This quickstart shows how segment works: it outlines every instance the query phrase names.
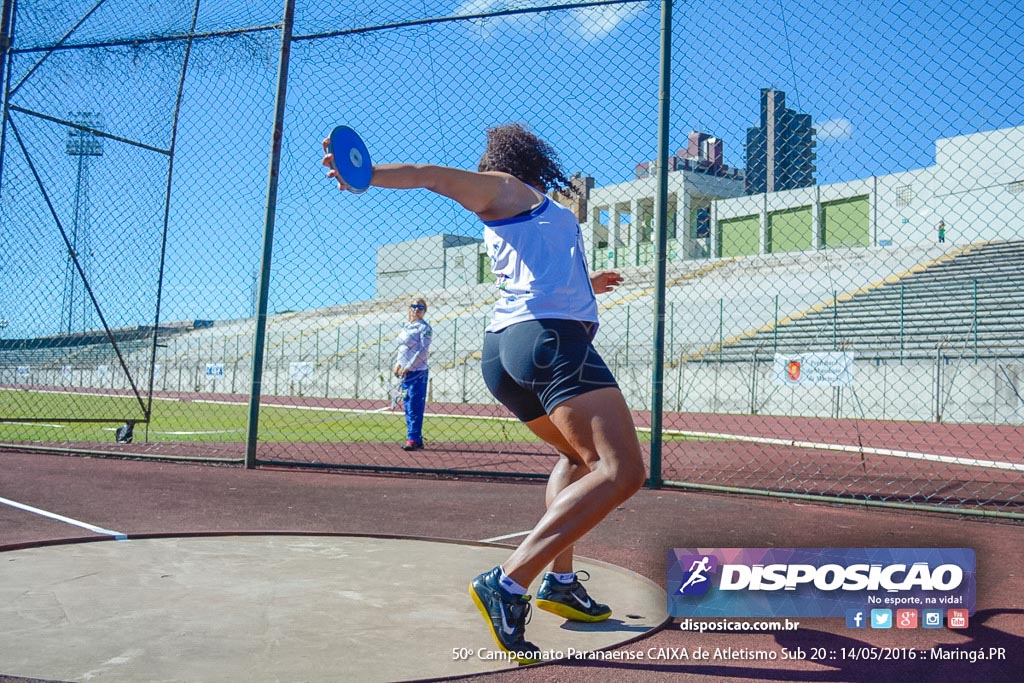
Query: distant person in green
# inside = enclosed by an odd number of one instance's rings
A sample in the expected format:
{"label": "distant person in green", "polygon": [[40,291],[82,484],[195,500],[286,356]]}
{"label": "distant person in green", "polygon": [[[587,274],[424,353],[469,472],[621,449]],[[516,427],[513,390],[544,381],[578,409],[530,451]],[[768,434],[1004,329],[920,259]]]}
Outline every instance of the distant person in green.
{"label": "distant person in green", "polygon": [[945,243],[946,239],[946,229],[945,225],[944,220],[940,220],[937,227],[938,239],[938,243]]}

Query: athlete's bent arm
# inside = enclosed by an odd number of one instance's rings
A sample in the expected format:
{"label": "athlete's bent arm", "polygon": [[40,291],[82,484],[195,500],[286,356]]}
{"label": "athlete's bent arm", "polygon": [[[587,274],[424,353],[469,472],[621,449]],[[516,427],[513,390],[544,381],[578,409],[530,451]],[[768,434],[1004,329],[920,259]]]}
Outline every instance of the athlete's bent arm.
{"label": "athlete's bent arm", "polygon": [[613,290],[623,282],[623,277],[620,272],[609,270],[604,270],[591,274],[590,279],[592,288],[595,294],[601,294],[609,292]]}

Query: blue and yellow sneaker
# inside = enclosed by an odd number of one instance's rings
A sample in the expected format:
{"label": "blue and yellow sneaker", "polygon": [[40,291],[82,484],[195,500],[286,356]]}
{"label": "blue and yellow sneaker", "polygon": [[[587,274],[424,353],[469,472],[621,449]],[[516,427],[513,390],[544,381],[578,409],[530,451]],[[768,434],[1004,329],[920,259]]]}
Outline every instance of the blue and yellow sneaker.
{"label": "blue and yellow sneaker", "polygon": [[546,573],[537,594],[536,607],[573,621],[593,622],[602,621],[609,618],[612,613],[610,608],[593,600],[582,585],[580,580],[589,580],[590,576],[584,569],[576,573],[576,578],[569,584],[560,583],[552,573]]}
{"label": "blue and yellow sneaker", "polygon": [[525,626],[529,621],[531,607],[528,596],[514,596],[499,585],[499,579],[501,570],[500,566],[476,577],[469,585],[469,593],[477,607],[486,619],[492,635],[499,648],[509,654],[510,658],[522,664],[534,663],[541,659],[539,647],[524,639]]}

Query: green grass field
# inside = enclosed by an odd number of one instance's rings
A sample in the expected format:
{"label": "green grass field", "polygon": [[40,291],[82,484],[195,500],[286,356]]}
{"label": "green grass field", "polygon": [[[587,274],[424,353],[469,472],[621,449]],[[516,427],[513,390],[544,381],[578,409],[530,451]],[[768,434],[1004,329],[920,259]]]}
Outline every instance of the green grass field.
{"label": "green grass field", "polygon": [[[36,441],[111,441],[118,422],[128,419],[142,420],[143,412],[138,402],[130,398],[79,394],[0,390],[0,441],[11,442]],[[405,429],[404,415],[399,412],[353,412],[327,409],[287,408],[263,405],[260,410],[260,440],[292,442],[356,442],[401,440]],[[234,397],[238,404],[154,399],[152,419],[148,426],[148,441],[153,442],[240,442],[246,439],[248,409],[243,397]],[[523,425],[513,420],[431,416],[428,405],[429,432],[443,436],[444,441],[464,442],[485,441],[537,441],[536,437]],[[68,419],[109,420],[101,424],[64,422]],[[146,425],[136,425],[136,441],[147,432]],[[29,423],[2,422],[6,419],[32,419]]]}
{"label": "green grass field", "polygon": [[[127,419],[142,421],[143,411],[136,399],[123,397],[7,389],[0,391],[0,442],[112,442],[114,430]],[[362,412],[320,408],[282,407],[263,405],[260,410],[259,439],[263,441],[308,443],[393,441],[402,439],[406,430],[402,412]],[[230,397],[234,403],[169,399],[154,399],[151,423],[136,425],[136,441],[214,443],[245,442],[248,410],[244,397]],[[457,442],[534,442],[539,441],[526,427],[514,419],[435,415],[428,404],[426,426],[434,441]],[[664,434],[665,441],[691,440],[685,436]],[[5,422],[4,419],[26,419],[32,422]],[[67,422],[72,419],[93,420],[98,422]],[[643,429],[640,440],[646,440],[647,431]]]}

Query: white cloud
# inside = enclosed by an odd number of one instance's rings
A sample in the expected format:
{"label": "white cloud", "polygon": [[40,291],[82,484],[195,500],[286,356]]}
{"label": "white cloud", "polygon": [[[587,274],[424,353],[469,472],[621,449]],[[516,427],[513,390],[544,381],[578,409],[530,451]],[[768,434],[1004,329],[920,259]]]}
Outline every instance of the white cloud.
{"label": "white cloud", "polygon": [[576,35],[586,41],[591,42],[603,38],[611,33],[622,23],[634,18],[642,11],[643,7],[637,4],[582,8],[573,11]]}
{"label": "white cloud", "polygon": [[[621,24],[640,14],[643,10],[643,5],[639,4],[581,8],[565,12],[556,13],[555,21],[569,38],[589,42],[600,40],[610,34]],[[477,20],[473,22],[474,26],[473,32],[480,38],[491,39],[496,32],[510,29],[523,33],[540,31],[545,24],[536,20],[539,15],[528,13]],[[518,2],[506,0],[466,0],[453,11],[453,16],[477,15],[531,6],[526,2]]]}
{"label": "white cloud", "polygon": [[[482,19],[477,19],[472,21],[471,33],[479,39],[490,40],[498,33],[509,29],[518,32],[530,32],[531,14],[518,14]],[[460,16],[488,14],[517,8],[522,4],[500,0],[466,0],[454,10],[453,16]]]}
{"label": "white cloud", "polygon": [[497,11],[503,8],[504,3],[499,0],[468,0],[455,9],[453,16],[481,14]]}
{"label": "white cloud", "polygon": [[823,142],[843,141],[851,138],[853,133],[853,126],[851,122],[844,118],[837,118],[814,124],[817,140]]}

